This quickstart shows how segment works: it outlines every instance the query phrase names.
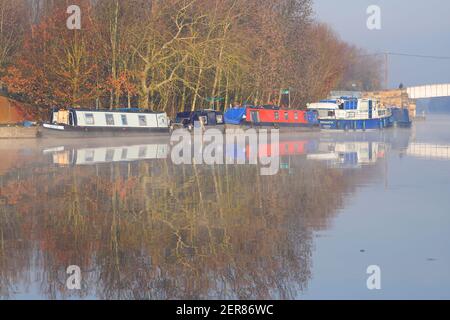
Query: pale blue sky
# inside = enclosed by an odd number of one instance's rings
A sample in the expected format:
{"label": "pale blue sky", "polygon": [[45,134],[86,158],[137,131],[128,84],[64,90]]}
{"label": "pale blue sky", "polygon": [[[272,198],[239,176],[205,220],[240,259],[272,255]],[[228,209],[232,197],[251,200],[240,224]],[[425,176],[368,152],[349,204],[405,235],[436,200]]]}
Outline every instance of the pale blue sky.
{"label": "pale blue sky", "polygon": [[[342,39],[367,49],[371,52],[394,52],[423,55],[450,56],[450,1],[446,0],[313,0],[317,19],[328,23],[335,29]],[[450,60],[428,60],[419,58],[403,57],[390,57],[390,86],[395,87],[401,82],[408,86],[415,85],[441,83],[450,83]],[[367,17],[366,10],[371,5],[377,5],[381,7],[382,26],[381,30],[370,31],[366,26]]]}

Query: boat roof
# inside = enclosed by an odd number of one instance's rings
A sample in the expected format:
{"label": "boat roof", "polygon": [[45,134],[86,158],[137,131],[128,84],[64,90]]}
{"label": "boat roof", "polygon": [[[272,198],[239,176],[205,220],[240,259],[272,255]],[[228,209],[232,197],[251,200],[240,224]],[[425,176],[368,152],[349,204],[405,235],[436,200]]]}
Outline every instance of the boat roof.
{"label": "boat roof", "polygon": [[79,108],[54,108],[53,111],[60,111],[65,110],[70,111],[91,112],[113,113],[132,113],[153,114],[161,114],[166,112],[159,111],[161,112],[149,110],[136,108],[127,108],[111,109],[113,110],[107,109],[99,109]]}
{"label": "boat roof", "polygon": [[256,109],[273,110],[278,110],[282,109],[278,106],[274,105],[262,105],[258,106],[247,106],[247,108],[252,109]]}
{"label": "boat roof", "polygon": [[308,104],[308,109],[317,109],[334,110],[339,109],[339,107],[337,104],[337,102],[321,102],[317,103],[314,103]]}
{"label": "boat roof", "polygon": [[182,117],[190,116],[192,115],[199,114],[210,113],[214,112],[215,113],[222,114],[222,112],[220,111],[215,110],[211,109],[207,109],[203,110],[187,111],[182,112],[178,112],[177,115],[177,116]]}

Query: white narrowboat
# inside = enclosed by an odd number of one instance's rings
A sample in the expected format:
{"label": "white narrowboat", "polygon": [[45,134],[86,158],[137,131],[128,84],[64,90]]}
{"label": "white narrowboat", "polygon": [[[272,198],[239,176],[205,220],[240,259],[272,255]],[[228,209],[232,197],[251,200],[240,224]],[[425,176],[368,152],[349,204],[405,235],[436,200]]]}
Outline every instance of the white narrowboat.
{"label": "white narrowboat", "polygon": [[43,125],[41,132],[42,137],[88,138],[97,137],[126,136],[146,136],[158,134],[168,134],[170,131],[170,121],[166,113],[162,112],[150,112],[137,109],[94,110],[80,109],[60,109],[52,111],[50,122]]}

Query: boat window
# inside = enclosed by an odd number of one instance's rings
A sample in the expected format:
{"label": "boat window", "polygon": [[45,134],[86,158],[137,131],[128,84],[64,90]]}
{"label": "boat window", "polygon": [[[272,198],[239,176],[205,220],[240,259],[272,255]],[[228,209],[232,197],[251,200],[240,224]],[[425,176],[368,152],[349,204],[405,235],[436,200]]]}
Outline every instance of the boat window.
{"label": "boat window", "polygon": [[299,120],[298,113],[299,112],[294,112],[294,118],[297,122]]}
{"label": "boat window", "polygon": [[196,114],[194,114],[192,118],[193,122],[199,121],[199,116],[196,112]]}
{"label": "boat window", "polygon": [[258,111],[251,111],[250,114],[251,121],[255,123],[259,123],[260,122],[259,113]]}
{"label": "boat window", "polygon": [[204,125],[208,125],[208,120],[207,116],[200,116],[199,118],[199,122]]}
{"label": "boat window", "polygon": [[157,122],[159,127],[163,127],[167,126],[167,116],[164,114],[159,114],[157,118]]}
{"label": "boat window", "polygon": [[124,148],[123,150],[122,148],[121,159],[123,160],[127,159],[128,155],[128,149]]}
{"label": "boat window", "polygon": [[279,112],[275,112],[275,120],[279,120]]}
{"label": "boat window", "polygon": [[85,121],[87,125],[94,125],[95,123],[94,119],[94,115],[92,113],[88,113],[86,114],[85,115]]}
{"label": "boat window", "polygon": [[109,149],[108,151],[107,149],[105,160],[107,162],[112,162],[114,160],[115,150],[113,149]]}
{"label": "boat window", "polygon": [[289,120],[289,113],[287,112],[284,113],[284,118],[285,120]]}
{"label": "boat window", "polygon": [[85,157],[85,162],[93,162],[95,157],[95,151],[93,150],[88,150],[87,152],[86,150]]}
{"label": "boat window", "polygon": [[142,126],[147,126],[147,120],[145,115],[140,115],[139,118],[139,125]]}
{"label": "boat window", "polygon": [[147,154],[147,147],[140,147],[139,150],[139,158],[145,158]]}
{"label": "boat window", "polygon": [[114,118],[113,114],[107,114],[105,115],[106,119],[106,124],[109,126],[113,126],[115,125]]}
{"label": "boat window", "polygon": [[127,115],[121,115],[121,117],[122,125],[127,126],[128,124],[128,122]]}
{"label": "boat window", "polygon": [[334,117],[335,115],[335,111],[328,111],[328,117]]}

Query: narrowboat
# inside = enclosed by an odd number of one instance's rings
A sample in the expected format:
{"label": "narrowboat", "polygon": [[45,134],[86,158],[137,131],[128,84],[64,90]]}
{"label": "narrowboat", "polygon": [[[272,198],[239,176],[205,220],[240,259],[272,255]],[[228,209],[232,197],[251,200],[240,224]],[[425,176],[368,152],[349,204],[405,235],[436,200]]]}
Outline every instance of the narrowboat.
{"label": "narrowboat", "polygon": [[343,97],[339,99],[322,100],[318,103],[313,103],[308,105],[308,110],[317,112],[321,129],[330,130],[370,130],[387,128],[392,126],[392,113],[390,109],[383,107],[379,101],[371,99],[363,99]]}
{"label": "narrowboat", "polygon": [[282,109],[277,106],[266,105],[268,106],[254,107],[253,106],[239,109],[230,109],[225,115],[226,123],[232,125],[244,125],[254,127],[268,127],[280,129],[281,128],[312,128],[318,126],[319,122],[318,123],[317,113],[313,111],[301,110]]}
{"label": "narrowboat", "polygon": [[265,126],[279,128],[283,127],[300,128],[311,128],[319,124],[316,112],[312,111],[283,109],[275,107],[271,108],[264,107],[260,108],[247,108],[246,115],[247,122],[254,126]]}
{"label": "narrowboat", "polygon": [[43,125],[41,132],[42,137],[87,138],[103,137],[126,136],[149,136],[154,135],[169,134],[170,130],[170,121],[165,112],[151,112],[138,109],[93,110],[71,108],[73,109],[56,109],[52,111],[50,122]]}
{"label": "narrowboat", "polygon": [[185,128],[192,131],[196,125],[200,126],[209,127],[217,127],[223,128],[225,123],[224,119],[224,115],[222,112],[214,110],[196,110],[198,111],[182,112],[178,113],[176,117],[175,121],[173,125],[173,129],[180,128]]}

